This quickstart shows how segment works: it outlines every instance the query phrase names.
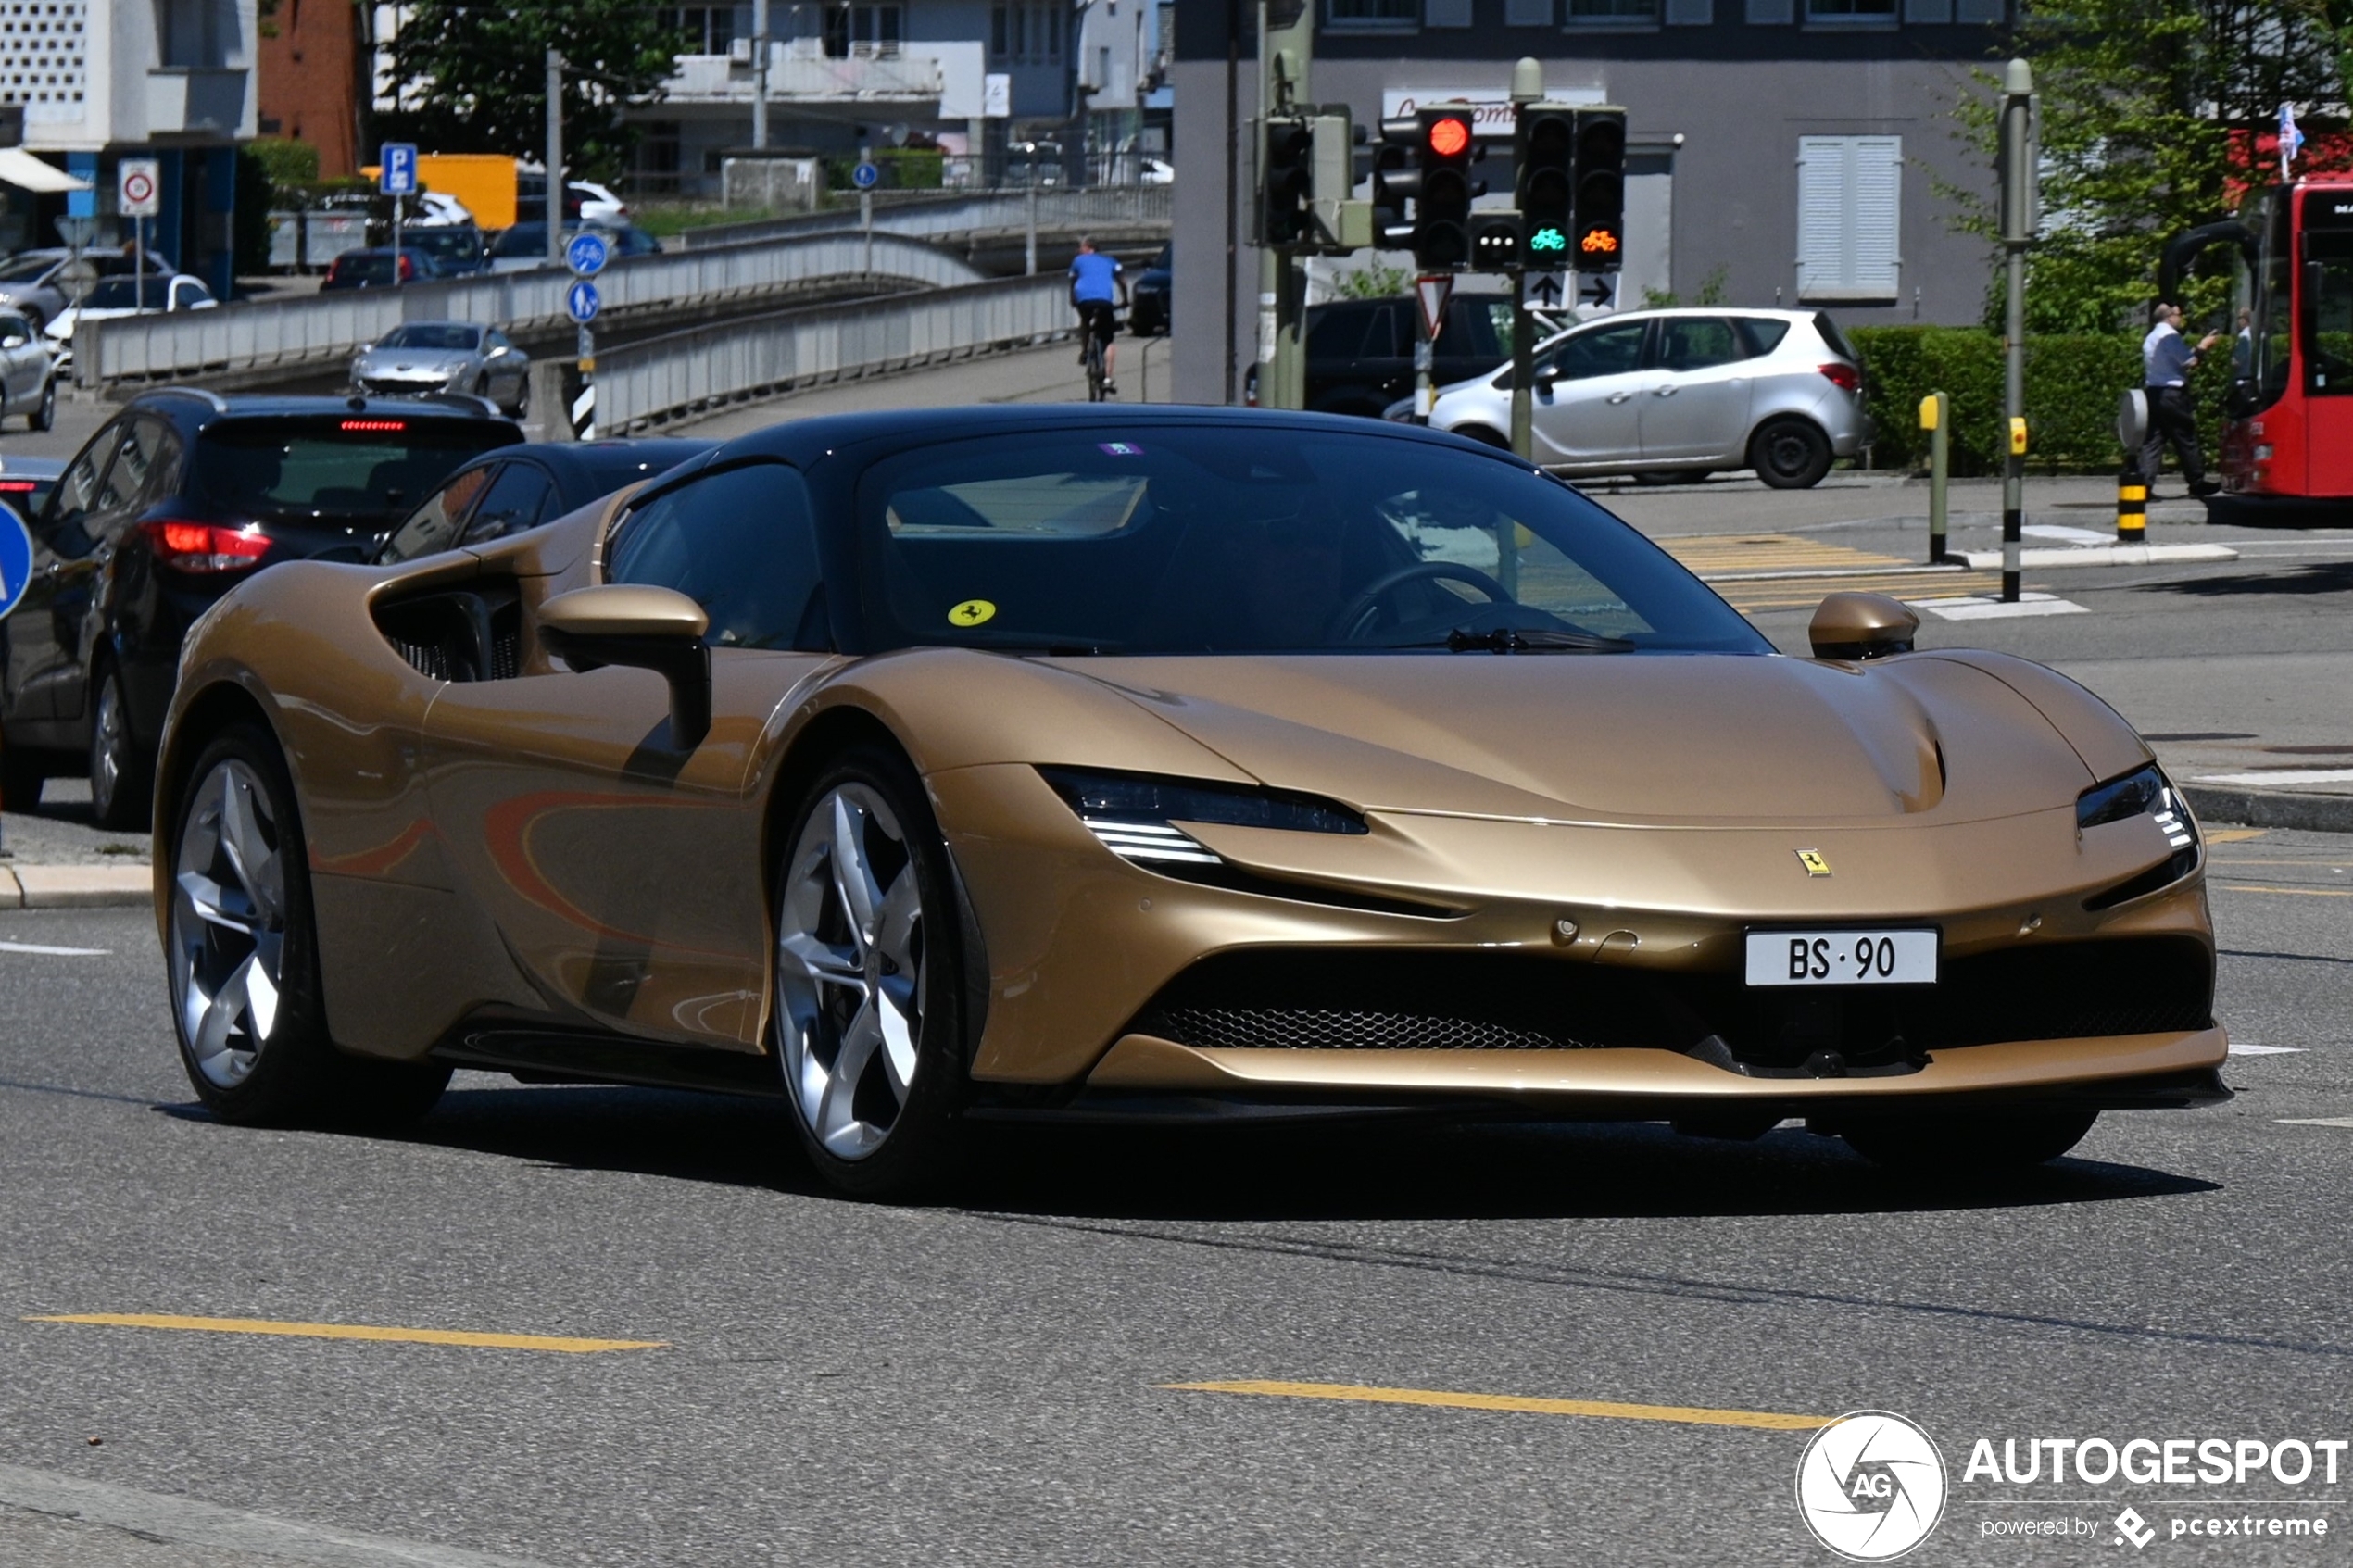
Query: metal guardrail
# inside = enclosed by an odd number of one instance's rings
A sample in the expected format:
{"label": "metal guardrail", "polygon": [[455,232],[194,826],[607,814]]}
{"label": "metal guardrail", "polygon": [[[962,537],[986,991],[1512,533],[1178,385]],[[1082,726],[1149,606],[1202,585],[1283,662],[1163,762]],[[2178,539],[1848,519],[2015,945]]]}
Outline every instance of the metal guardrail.
{"label": "metal guardrail", "polygon": [[[1035,194],[1038,227],[1060,230],[1093,225],[1107,227],[1172,222],[1173,189],[1167,186],[1126,186],[1075,190],[1054,189],[996,191],[874,203],[874,232],[930,238],[982,232],[1019,232],[1026,228],[1030,198]],[[690,248],[788,236],[860,230],[862,218],[855,207],[819,213],[711,227],[678,236]]]}
{"label": "metal guardrail", "polygon": [[[573,280],[560,269],[541,270],[349,291],[195,312],[123,318],[89,324],[75,335],[75,376],[79,386],[170,379],[212,372],[333,364],[407,319],[483,321],[524,333],[566,321],[565,294]],[[827,278],[874,276],[948,288],[976,282],[983,275],[963,260],[920,239],[879,232],[801,235],[615,261],[597,280],[605,312],[728,302]]]}
{"label": "metal guardrail", "polygon": [[1049,339],[1076,331],[1065,278],[1056,275],[1000,280],[911,295],[826,305],[699,327],[618,347],[599,355],[596,380],[599,430],[611,434],[632,433],[726,406],[793,389],[947,361]]}

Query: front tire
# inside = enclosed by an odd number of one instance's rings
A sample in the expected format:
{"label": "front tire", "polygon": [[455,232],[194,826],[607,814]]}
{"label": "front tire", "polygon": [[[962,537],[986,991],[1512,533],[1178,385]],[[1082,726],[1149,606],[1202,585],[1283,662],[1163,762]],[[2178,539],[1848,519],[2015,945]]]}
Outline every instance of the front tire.
{"label": "front tire", "polygon": [[151,813],[153,760],[137,745],[130,727],[128,705],[119,671],[110,664],[101,670],[94,709],[88,770],[94,819],[97,826],[115,832],[146,827]]}
{"label": "front tire", "polygon": [[48,432],[55,426],[57,394],[55,377],[44,378],[41,397],[34,409],[28,417],[28,428],[34,432]]}
{"label": "front tire", "polygon": [[862,1198],[905,1194],[937,1182],[954,1165],[964,1091],[963,945],[946,851],[919,780],[902,758],[879,746],[862,746],[842,754],[811,784],[795,810],[776,879],[775,1047],[795,1127],[817,1172],[833,1186]]}
{"label": "front tire", "polygon": [[1833,457],[1828,436],[1808,419],[1783,416],[1768,421],[1753,435],[1749,454],[1751,465],[1765,484],[1777,489],[1808,489],[1819,483],[1831,468]]}
{"label": "front tire", "polygon": [[1877,1164],[1913,1175],[1949,1177],[1993,1176],[2021,1172],[2060,1158],[2073,1148],[2097,1122],[2097,1110],[2063,1110],[1918,1114],[1859,1122],[1840,1130],[1852,1149]]}
{"label": "front tire", "polygon": [[324,1013],[306,849],[292,784],[274,740],[257,727],[240,725],[216,737],[199,755],[171,825],[168,852],[173,880],[166,924],[171,1013],[183,1066],[200,1100],[225,1123],[260,1125],[394,1125],[422,1116],[437,1101],[450,1076],[448,1068],[361,1059],[342,1054],[332,1043]]}
{"label": "front tire", "polygon": [[527,418],[531,406],[531,386],[529,373],[525,373],[518,378],[515,401],[510,411],[510,417],[518,420]]}

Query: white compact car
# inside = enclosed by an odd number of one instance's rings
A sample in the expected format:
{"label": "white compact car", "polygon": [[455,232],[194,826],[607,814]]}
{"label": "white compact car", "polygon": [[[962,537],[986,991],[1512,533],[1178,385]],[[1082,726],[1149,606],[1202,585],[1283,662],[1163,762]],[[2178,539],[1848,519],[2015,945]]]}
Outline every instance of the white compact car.
{"label": "white compact car", "polygon": [[[1768,486],[1802,489],[1818,483],[1837,458],[1856,455],[1869,437],[1858,358],[1830,316],[1818,311],[1703,307],[1624,312],[1600,317],[1540,344],[1536,351],[1531,431],[1535,461],[1567,474],[1631,473],[1648,479],[1698,479],[1717,470],[1752,469]],[[1502,445],[1510,428],[1511,373],[1509,365],[1441,390],[1428,424]]]}

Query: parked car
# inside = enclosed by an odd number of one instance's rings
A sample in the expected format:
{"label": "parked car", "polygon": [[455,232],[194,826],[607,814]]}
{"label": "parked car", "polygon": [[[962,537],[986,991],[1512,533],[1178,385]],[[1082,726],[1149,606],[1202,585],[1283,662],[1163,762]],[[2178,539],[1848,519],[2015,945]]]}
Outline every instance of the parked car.
{"label": "parked car", "polygon": [[0,503],[16,511],[19,517],[29,521],[40,512],[67,466],[65,459],[11,455],[0,458]]}
{"label": "parked car", "polygon": [[[564,219],[605,226],[625,225],[631,215],[623,201],[608,187],[596,182],[567,180],[562,206]],[[546,174],[535,170],[518,173],[516,220],[545,222],[546,217]]]}
{"label": "parked car", "polygon": [[1150,186],[1172,186],[1176,178],[1173,164],[1164,159],[1149,156],[1142,158],[1139,175],[1139,183]]}
{"label": "parked car", "polygon": [[[12,307],[0,307],[0,420],[21,413],[32,431],[48,431],[54,424],[56,407],[57,359],[43,335],[21,311]],[[6,495],[6,485],[0,485],[0,495]]]}
{"label": "parked car", "polygon": [[176,387],[140,395],[107,422],[73,459],[30,526],[35,546],[31,582],[0,645],[0,801],[10,809],[37,798],[44,776],[88,771],[97,822],[115,830],[144,824],[153,758],[188,627],[220,596],[258,570],[304,558],[362,561],[375,554],[387,532],[459,463],[485,449],[521,443],[522,432],[471,397],[427,402],[220,395]]}
{"label": "parked car", "polygon": [[142,277],[127,273],[101,278],[78,301],[48,321],[44,333],[55,373],[64,375],[74,362],[73,344],[78,328],[85,322],[133,316],[217,308],[218,303],[201,279],[182,272]]}
{"label": "parked car", "polygon": [[1165,333],[1171,330],[1170,302],[1172,290],[1173,242],[1164,245],[1151,263],[1141,271],[1131,287],[1128,320],[1131,332],[1139,336]]}
{"label": "parked car", "polygon": [[475,227],[477,221],[472,210],[454,195],[433,192],[422,192],[414,198],[420,210],[409,226],[422,229],[453,226]]}
{"label": "parked car", "polygon": [[[1408,297],[1338,301],[1308,308],[1305,317],[1305,402],[1310,410],[1378,418],[1413,390],[1416,305]],[[1509,305],[1494,296],[1456,295],[1450,300],[1445,323],[1434,346],[1434,380],[1439,385],[1491,370],[1508,354]],[[1254,402],[1257,367],[1252,366],[1248,383]]]}
{"label": "parked car", "polygon": [[[500,233],[488,252],[488,270],[497,273],[528,270],[550,265],[547,253],[547,228],[543,221],[518,222]],[[634,226],[612,227],[602,224],[567,221],[563,229],[567,235],[587,229],[605,236],[615,258],[627,258],[661,253],[662,247],[653,235]]]}
{"label": "parked car", "polygon": [[[22,251],[0,263],[0,301],[19,308],[37,329],[43,327],[69,306],[103,276],[130,275],[134,270],[133,258],[113,251],[74,251],[57,246]],[[144,253],[146,272],[152,276],[169,276],[177,271],[169,258],[150,250]]]}
{"label": "parked car", "polygon": [[430,254],[441,276],[455,277],[481,274],[489,270],[487,257],[488,241],[480,230],[469,223],[409,228],[403,232],[404,247]]}
{"label": "parked car", "polygon": [[413,245],[404,245],[396,253],[389,246],[350,250],[336,257],[320,285],[321,292],[375,287],[437,280],[445,274],[431,251]]}
{"label": "parked car", "polygon": [[353,390],[362,395],[410,397],[442,392],[470,394],[490,399],[519,420],[529,412],[531,359],[498,329],[477,323],[448,321],[406,321],[359,351],[353,358],[350,374]]}
{"label": "parked car", "polygon": [[375,558],[378,565],[399,564],[440,550],[487,544],[553,520],[716,449],[717,442],[679,438],[541,443],[496,449],[463,463],[389,537]]}
{"label": "parked car", "polygon": [[[1621,312],[1590,321],[1538,346],[1531,425],[1535,460],[1561,471],[1580,474],[1623,472],[1690,481],[1718,470],[1748,468],[1772,488],[1806,488],[1820,483],[1834,459],[1858,453],[1870,433],[1862,402],[1859,360],[1830,316],[1822,311],[1700,308]],[[1441,389],[1429,423],[1497,445],[1508,445],[1510,378],[1508,372],[1477,377]]]}

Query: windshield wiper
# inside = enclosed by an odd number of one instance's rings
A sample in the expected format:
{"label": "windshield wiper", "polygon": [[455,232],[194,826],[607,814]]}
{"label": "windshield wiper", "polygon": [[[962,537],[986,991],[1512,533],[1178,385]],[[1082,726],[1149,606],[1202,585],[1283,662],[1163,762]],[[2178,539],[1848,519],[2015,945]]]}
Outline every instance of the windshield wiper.
{"label": "windshield wiper", "polygon": [[1628,640],[1567,630],[1498,628],[1479,633],[1457,629],[1451,631],[1442,643],[1436,642],[1402,645],[1408,646],[1443,646],[1453,652],[1482,651],[1494,653],[1548,651],[1604,654],[1634,651],[1637,645]]}

